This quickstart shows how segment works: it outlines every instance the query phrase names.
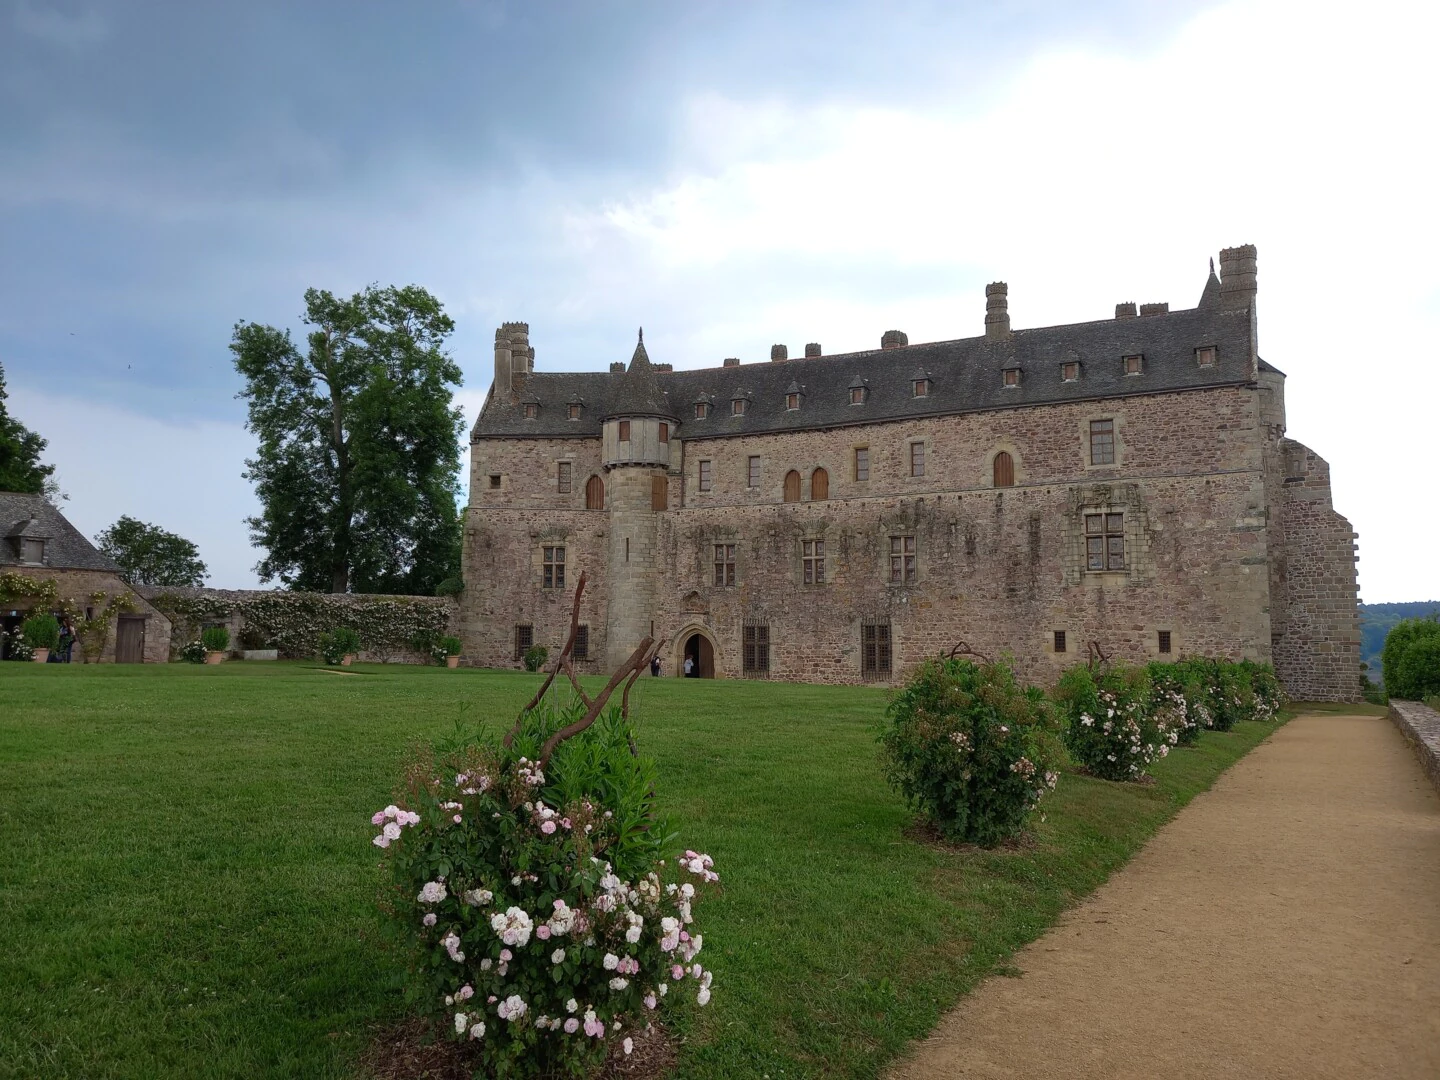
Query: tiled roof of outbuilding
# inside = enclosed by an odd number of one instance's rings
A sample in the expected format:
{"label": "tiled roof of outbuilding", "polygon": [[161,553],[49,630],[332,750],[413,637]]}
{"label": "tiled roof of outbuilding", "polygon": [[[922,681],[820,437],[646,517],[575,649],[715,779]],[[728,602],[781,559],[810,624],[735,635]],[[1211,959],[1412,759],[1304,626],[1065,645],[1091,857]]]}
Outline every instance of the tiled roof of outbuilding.
{"label": "tiled roof of outbuilding", "polygon": [[[981,337],[739,366],[658,372],[643,358],[660,400],[640,400],[630,392],[630,372],[531,373],[524,388],[543,402],[537,420],[525,421],[518,405],[493,394],[474,426],[473,437],[598,437],[603,419],[626,411],[680,416],[670,403],[749,398],[752,402],[743,414],[713,410],[707,418],[693,418],[689,409],[674,436],[679,439],[736,436],[764,432],[813,429],[1026,406],[1253,383],[1250,312],[1196,308],[1153,315],[1020,330],[999,341]],[[580,422],[566,421],[564,403],[583,394],[588,405]],[[787,411],[784,394],[793,382],[804,388],[802,408]],[[1123,356],[1144,355],[1144,374],[1125,375]],[[1194,354],[1198,346],[1216,347],[1216,364],[1201,368]],[[1061,363],[1080,361],[1081,378],[1062,382]],[[1002,370],[1019,367],[1024,373],[1018,385],[1004,386]],[[864,403],[851,405],[850,387],[867,387]],[[928,394],[914,397],[913,379],[929,379]]]}
{"label": "tiled roof of outbuilding", "polygon": [[18,548],[9,537],[20,534],[15,529],[33,519],[38,525],[37,534],[46,537],[46,566],[55,569],[81,569],[118,572],[118,566],[94,547],[62,514],[41,495],[0,492],[0,532],[6,539],[0,540],[0,565],[20,565]]}

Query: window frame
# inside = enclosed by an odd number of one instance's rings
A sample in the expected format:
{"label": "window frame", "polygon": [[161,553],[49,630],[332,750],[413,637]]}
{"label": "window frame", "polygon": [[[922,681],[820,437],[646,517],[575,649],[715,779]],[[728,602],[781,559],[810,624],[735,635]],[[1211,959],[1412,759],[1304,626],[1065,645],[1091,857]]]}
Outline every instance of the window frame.
{"label": "window frame", "polygon": [[759,490],[763,479],[761,459],[761,455],[748,455],[747,462],[747,490]]}
{"label": "window frame", "polygon": [[803,585],[813,585],[822,586],[826,584],[825,563],[826,556],[824,547],[825,541],[823,537],[811,537],[801,539],[801,581]]}
{"label": "window frame", "polygon": [[782,487],[782,501],[787,504],[798,503],[803,500],[804,488],[803,478],[797,469],[792,469],[787,471],[784,477]]}
{"label": "window frame", "polygon": [[1068,649],[1067,632],[1062,629],[1057,629],[1052,632],[1052,651],[1057,654],[1067,653]]}
{"label": "window frame", "polygon": [[588,623],[579,623],[576,628],[576,635],[572,652],[572,659],[578,661],[589,661],[589,635],[590,627]]}
{"label": "window frame", "polygon": [[931,380],[926,378],[912,380],[912,397],[917,398],[921,398],[930,396]]}
{"label": "window frame", "polygon": [[500,490],[502,487],[502,474],[488,474],[488,486],[489,490]]}
{"label": "window frame", "polygon": [[736,555],[737,543],[727,542],[712,543],[713,549],[713,585],[717,587],[731,587],[737,585],[738,581]]}
{"label": "window frame", "polygon": [[707,418],[709,409],[709,404],[705,402],[696,402],[694,405],[694,419],[703,419]]}
{"label": "window frame", "polygon": [[1171,630],[1157,630],[1157,653],[1171,656],[1173,645],[1173,636]]}
{"label": "window frame", "polygon": [[562,494],[570,494],[573,489],[573,463],[568,460],[557,461],[557,493]]}
{"label": "window frame", "polygon": [[1143,354],[1127,354],[1122,357],[1123,375],[1127,377],[1132,376],[1144,374],[1144,358]]}
{"label": "window frame", "polygon": [[918,580],[918,557],[916,536],[912,533],[898,533],[889,535],[888,573],[887,578],[889,584],[893,586],[907,586],[916,584]]}
{"label": "window frame", "polygon": [[925,470],[926,462],[925,439],[909,440],[909,477],[914,478],[924,478],[926,474]]}
{"label": "window frame", "polygon": [[[603,511],[605,507],[605,499],[606,493],[603,478],[597,473],[592,473],[585,485],[586,509],[593,511]],[[598,491],[598,505],[592,505],[596,500],[592,496]]]}
{"label": "window frame", "polygon": [[1017,388],[1020,384],[1020,368],[1006,368],[1002,370],[1002,388]]}
{"label": "window frame", "polygon": [[617,442],[623,442],[627,443],[631,441],[631,421],[627,419],[618,420],[617,427]]}
{"label": "window frame", "polygon": [[658,427],[658,442],[663,445],[668,445],[670,438],[670,426],[668,422],[660,421]]}
{"label": "window frame", "polygon": [[732,416],[742,416],[746,414],[748,406],[748,400],[742,397],[732,398]]}
{"label": "window frame", "polygon": [[862,679],[866,681],[882,681],[893,674],[893,627],[890,619],[871,616],[861,620],[860,666]]}
{"label": "window frame", "polygon": [[1125,511],[1116,511],[1108,507],[1102,507],[1082,511],[1082,533],[1085,539],[1086,572],[1124,572],[1128,567],[1124,523]]}
{"label": "window frame", "polygon": [[850,405],[860,405],[865,403],[867,388],[863,386],[859,387],[850,387]]}
{"label": "window frame", "polygon": [[538,405],[534,403],[523,403],[523,415],[524,419],[531,420],[538,418]]}
{"label": "window frame", "polygon": [[697,484],[697,490],[701,492],[710,492],[713,488],[713,459],[699,459],[698,463]]}
{"label": "window frame", "polygon": [[747,623],[742,624],[742,674],[751,677],[769,676],[770,671],[770,636],[768,623]]}
{"label": "window frame", "polygon": [[800,407],[801,394],[797,392],[791,392],[786,394],[786,411],[798,411]]}
{"label": "window frame", "polygon": [[534,646],[534,624],[518,623],[513,626],[513,655],[512,659],[518,661],[523,660],[525,653]]}
{"label": "window frame", "polygon": [[1218,361],[1218,347],[1214,345],[1197,346],[1194,351],[1197,367],[1214,367]]}
{"label": "window frame", "polygon": [[[20,541],[19,560],[22,565],[44,565],[47,541],[41,538],[21,537]],[[27,557],[27,550],[38,549],[38,557],[34,558]]]}
{"label": "window frame", "polygon": [[[1007,450],[997,450],[992,459],[992,487],[998,489],[1014,487],[1016,481],[1014,455]],[[1004,467],[1002,471],[1002,458],[1004,463]]]}
{"label": "window frame", "polygon": [[582,408],[581,404],[571,402],[567,408],[567,418],[570,420],[577,420],[581,419],[581,414]]}
{"label": "window frame", "polygon": [[541,551],[542,579],[542,588],[549,590],[565,590],[566,544],[556,544],[542,545]]}
{"label": "window frame", "polygon": [[[1113,466],[1117,464],[1117,440],[1118,428],[1114,417],[1089,420],[1087,425],[1089,448],[1089,465],[1093,467],[1106,466]],[[1097,457],[1097,446],[1103,448],[1101,457]]]}
{"label": "window frame", "polygon": [[1061,363],[1060,370],[1062,382],[1075,382],[1079,381],[1081,373],[1081,366],[1079,361],[1067,361]]}
{"label": "window frame", "polygon": [[[869,481],[871,468],[870,455],[870,448],[866,445],[854,447],[852,455],[852,469],[855,482],[860,483]],[[861,458],[863,454],[863,464]]]}

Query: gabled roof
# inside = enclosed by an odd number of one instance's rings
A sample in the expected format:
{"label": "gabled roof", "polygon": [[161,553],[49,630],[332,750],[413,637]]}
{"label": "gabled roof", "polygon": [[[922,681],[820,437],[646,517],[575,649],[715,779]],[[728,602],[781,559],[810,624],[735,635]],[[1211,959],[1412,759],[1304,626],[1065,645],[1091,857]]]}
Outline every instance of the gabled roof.
{"label": "gabled roof", "polygon": [[[582,393],[593,406],[582,421],[565,421],[563,409],[541,410],[540,421],[525,421],[518,403],[493,394],[474,425],[473,437],[599,437],[603,417],[643,411],[676,417],[668,402],[746,398],[752,402],[742,415],[713,411],[705,418],[686,418],[673,435],[679,440],[828,427],[1253,383],[1250,313],[1197,308],[1152,315],[1019,330],[998,341],[980,337],[737,366],[656,372],[639,344],[628,372],[532,373],[525,388],[546,403],[562,402]],[[792,382],[805,387],[805,399],[799,410],[785,410],[785,392]],[[1144,375],[1125,376],[1123,356],[1144,354]],[[1216,364],[1204,368],[1196,363],[1196,347],[1216,346]],[[1062,382],[1060,364],[1080,362],[1081,378]],[[1004,386],[1002,370],[1019,367],[1025,374],[1018,385]],[[923,377],[932,381],[926,396],[915,398],[911,381]],[[865,386],[865,404],[851,405],[849,388]],[[645,383],[631,381],[639,360]]]}
{"label": "gabled roof", "polygon": [[0,492],[0,531],[5,537],[0,543],[0,565],[20,565],[17,540],[22,531],[29,536],[46,539],[46,567],[52,569],[79,569],[118,572],[119,567],[95,548],[62,514],[41,495]]}

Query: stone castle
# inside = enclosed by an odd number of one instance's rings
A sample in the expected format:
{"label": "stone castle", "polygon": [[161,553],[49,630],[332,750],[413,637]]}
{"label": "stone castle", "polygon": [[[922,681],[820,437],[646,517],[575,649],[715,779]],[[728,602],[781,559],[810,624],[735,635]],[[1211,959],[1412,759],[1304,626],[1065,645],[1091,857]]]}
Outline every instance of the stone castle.
{"label": "stone castle", "polygon": [[1271,661],[1293,699],[1358,700],[1359,646],[1354,531],[1332,507],[1327,462],[1285,434],[1284,374],[1259,357],[1256,326],[1256,250],[1248,245],[1222,251],[1195,308],[1170,312],[1168,304],[1118,304],[1113,319],[1046,328],[1011,329],[1005,283],[987,286],[983,335],[912,346],[903,332],[886,331],[877,350],[827,356],[813,343],[797,358],[777,344],[768,362],[679,371],[650,361],[641,336],[630,361],[603,372],[536,372],[527,323],[506,323],[496,332],[494,385],[472,432],[470,502],[465,522],[462,634],[471,663],[512,666],[532,644],[558,648],[568,632],[571,596],[581,570],[588,574],[576,651],[581,670],[611,670],[648,634],[664,642],[664,674],[741,677],[827,682],[891,681],[922,659],[964,643],[985,656],[1011,655],[1022,677],[1046,683],[1091,652],[1137,661],[1207,653]]}

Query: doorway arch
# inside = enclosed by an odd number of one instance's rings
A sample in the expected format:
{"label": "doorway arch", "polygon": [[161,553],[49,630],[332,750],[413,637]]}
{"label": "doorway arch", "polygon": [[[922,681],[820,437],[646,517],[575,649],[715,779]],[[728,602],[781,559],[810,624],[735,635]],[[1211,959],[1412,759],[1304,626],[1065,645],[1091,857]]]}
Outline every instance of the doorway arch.
{"label": "doorway arch", "polygon": [[672,672],[676,676],[685,677],[685,662],[688,657],[692,662],[692,678],[717,678],[717,649],[710,631],[704,626],[692,623],[677,635],[672,648],[673,660]]}

